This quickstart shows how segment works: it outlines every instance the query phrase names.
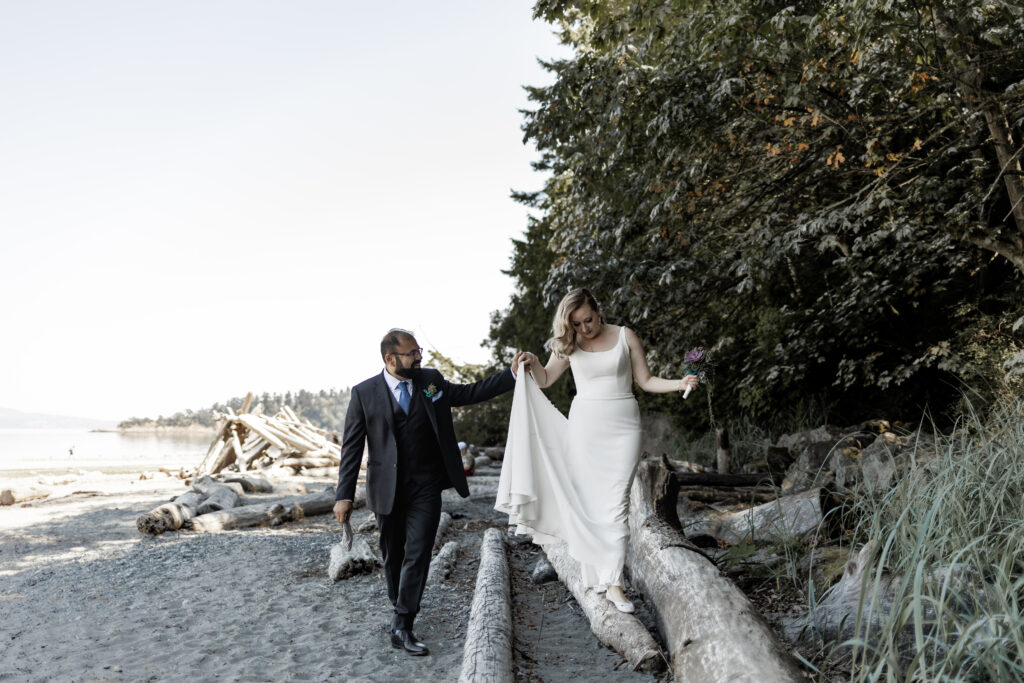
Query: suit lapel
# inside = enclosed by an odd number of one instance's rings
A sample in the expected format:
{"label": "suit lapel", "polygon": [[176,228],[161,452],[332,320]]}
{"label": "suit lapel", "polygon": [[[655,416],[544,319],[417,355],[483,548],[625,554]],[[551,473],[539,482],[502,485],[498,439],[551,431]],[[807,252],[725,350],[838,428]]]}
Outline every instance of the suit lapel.
{"label": "suit lapel", "polygon": [[422,406],[426,413],[434,431],[435,436],[439,438],[435,412],[433,408],[432,401],[426,395],[422,386],[422,373],[420,377],[413,381],[414,392],[413,401],[420,401]]}
{"label": "suit lapel", "polygon": [[391,431],[394,432],[394,423],[392,393],[382,373],[378,378],[376,394],[382,406],[385,418]]}

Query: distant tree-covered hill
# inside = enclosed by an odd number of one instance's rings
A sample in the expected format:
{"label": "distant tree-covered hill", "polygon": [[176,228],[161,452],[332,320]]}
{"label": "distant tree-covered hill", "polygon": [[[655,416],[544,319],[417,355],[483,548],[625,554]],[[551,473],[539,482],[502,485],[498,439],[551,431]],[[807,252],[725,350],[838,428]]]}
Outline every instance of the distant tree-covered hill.
{"label": "distant tree-covered hill", "polygon": [[[264,393],[254,397],[254,406],[262,402],[264,414],[274,414],[286,405],[293,409],[298,414],[321,428],[340,431],[343,427],[345,413],[349,400],[350,392],[348,388],[341,390],[322,390],[315,392],[303,390],[281,394]],[[215,423],[215,412],[226,412],[228,407],[237,412],[241,409],[245,397],[234,397],[223,403],[216,403],[209,407],[196,410],[188,409],[166,417],[161,415],[156,418],[133,417],[119,423],[118,428],[175,427],[187,427],[196,425],[212,427]]]}

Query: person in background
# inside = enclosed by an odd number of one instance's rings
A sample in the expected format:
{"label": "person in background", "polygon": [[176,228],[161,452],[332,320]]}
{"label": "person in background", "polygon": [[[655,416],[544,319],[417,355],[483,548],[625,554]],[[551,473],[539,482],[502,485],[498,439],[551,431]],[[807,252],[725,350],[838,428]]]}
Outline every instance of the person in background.
{"label": "person in background", "polygon": [[459,447],[464,469],[466,476],[469,476],[473,474],[475,467],[475,458],[469,451],[468,445],[464,442],[460,441],[458,445]]}

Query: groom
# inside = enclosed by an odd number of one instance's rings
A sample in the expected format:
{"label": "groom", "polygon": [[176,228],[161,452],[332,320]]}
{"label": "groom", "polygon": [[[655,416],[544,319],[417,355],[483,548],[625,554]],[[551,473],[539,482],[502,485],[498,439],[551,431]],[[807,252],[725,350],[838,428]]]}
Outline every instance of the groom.
{"label": "groom", "polygon": [[[514,374],[509,370],[469,385],[451,384],[436,369],[421,369],[422,350],[411,332],[393,328],[382,339],[380,349],[385,366],[383,372],[353,387],[345,421],[334,516],[342,525],[350,517],[365,443],[369,443],[366,482],[366,505],[376,515],[388,594],[394,609],[391,631],[391,645],[414,655],[428,655],[428,648],[412,634],[413,623],[419,609],[441,511],[441,490],[454,487],[463,498],[470,495],[452,421],[451,408],[485,401],[514,388]],[[518,367],[519,354],[511,367]]]}

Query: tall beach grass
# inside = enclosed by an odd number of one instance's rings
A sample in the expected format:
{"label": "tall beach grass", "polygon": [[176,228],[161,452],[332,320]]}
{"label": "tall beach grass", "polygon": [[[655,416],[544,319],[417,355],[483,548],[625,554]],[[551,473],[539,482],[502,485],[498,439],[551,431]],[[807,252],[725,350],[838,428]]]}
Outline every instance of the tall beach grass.
{"label": "tall beach grass", "polygon": [[[896,485],[883,496],[865,497],[855,503],[853,517],[858,520],[852,536],[854,548],[875,539],[879,551],[865,584],[851,639],[837,644],[825,658],[841,664],[852,681],[1024,681],[1024,399],[998,406],[983,418],[969,410],[951,431],[909,449],[906,467]],[[891,598],[891,608],[879,596]]]}

